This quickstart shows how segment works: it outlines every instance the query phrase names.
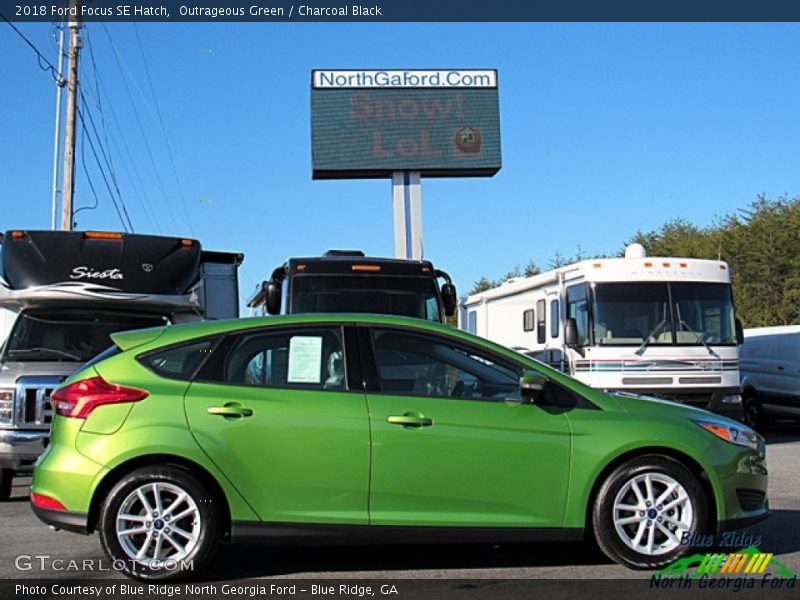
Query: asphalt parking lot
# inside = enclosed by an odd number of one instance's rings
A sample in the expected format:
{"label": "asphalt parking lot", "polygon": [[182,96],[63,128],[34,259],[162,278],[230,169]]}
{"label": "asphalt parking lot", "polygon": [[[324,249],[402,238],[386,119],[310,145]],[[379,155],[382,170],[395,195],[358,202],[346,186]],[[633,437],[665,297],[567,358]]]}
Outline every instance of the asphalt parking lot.
{"label": "asphalt parking lot", "polygon": [[[629,570],[610,562],[589,544],[554,544],[405,546],[298,548],[267,548],[255,546],[222,546],[211,568],[202,574],[202,580],[215,582],[264,577],[328,579],[425,579],[454,578],[481,579],[641,579],[648,574]],[[6,579],[106,579],[123,577],[115,572],[84,569],[82,565],[96,565],[105,560],[98,538],[51,530],[36,519],[30,510],[27,497],[29,478],[17,478],[11,500],[0,505],[0,577]],[[761,538],[760,549],[770,553],[796,573],[800,573],[800,475],[796,462],[800,454],[800,426],[782,426],[768,432],[768,464],[770,471],[770,500],[773,516],[742,532]],[[62,569],[40,568],[42,562],[52,566],[55,559],[63,559]],[[45,560],[34,557],[47,556]]]}

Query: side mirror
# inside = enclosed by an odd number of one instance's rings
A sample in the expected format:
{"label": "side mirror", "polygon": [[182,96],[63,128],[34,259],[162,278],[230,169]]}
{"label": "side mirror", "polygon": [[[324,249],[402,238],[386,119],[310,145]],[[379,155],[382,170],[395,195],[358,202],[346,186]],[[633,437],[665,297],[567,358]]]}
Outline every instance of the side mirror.
{"label": "side mirror", "polygon": [[574,317],[571,317],[566,320],[565,327],[565,345],[570,348],[574,348],[578,346],[578,338],[577,325],[576,321]]}
{"label": "side mirror", "polygon": [[539,372],[530,370],[526,370],[520,379],[520,394],[523,400],[532,403],[536,403],[542,395],[547,382],[547,378]]}
{"label": "side mirror", "polygon": [[270,315],[276,315],[280,314],[281,306],[281,298],[282,292],[281,287],[281,282],[273,278],[267,282],[266,293],[266,298],[265,302],[267,311]]}
{"label": "side mirror", "polygon": [[441,289],[441,293],[445,315],[448,317],[452,317],[456,313],[457,307],[457,294],[455,286],[449,282],[442,285]]}
{"label": "side mirror", "polygon": [[735,330],[736,340],[738,345],[742,345],[744,342],[744,336],[742,323],[740,319],[736,317],[735,322]]}

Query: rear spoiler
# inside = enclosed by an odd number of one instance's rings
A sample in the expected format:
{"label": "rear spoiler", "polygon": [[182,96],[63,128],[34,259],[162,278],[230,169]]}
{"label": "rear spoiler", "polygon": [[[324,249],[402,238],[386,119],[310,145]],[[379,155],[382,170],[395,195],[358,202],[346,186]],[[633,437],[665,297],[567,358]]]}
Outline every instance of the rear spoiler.
{"label": "rear spoiler", "polygon": [[124,331],[110,334],[112,341],[123,351],[151,342],[160,337],[167,328],[166,326]]}

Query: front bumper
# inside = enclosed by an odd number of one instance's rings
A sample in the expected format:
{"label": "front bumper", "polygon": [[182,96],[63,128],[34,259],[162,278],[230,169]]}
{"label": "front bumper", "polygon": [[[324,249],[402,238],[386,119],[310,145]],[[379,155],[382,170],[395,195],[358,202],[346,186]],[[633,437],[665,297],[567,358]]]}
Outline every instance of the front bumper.
{"label": "front bumper", "polygon": [[42,453],[46,447],[49,440],[49,430],[0,430],[0,468],[9,469],[16,471],[30,471],[35,461]]}
{"label": "front bumper", "polygon": [[757,523],[767,518],[772,514],[770,510],[766,508],[756,514],[751,515],[751,516],[719,521],[717,527],[718,533],[729,531],[738,531]]}
{"label": "front bumper", "polygon": [[768,492],[768,473],[765,441],[761,437],[757,450],[741,449],[726,441],[714,439],[705,451],[703,456],[713,464],[719,487],[715,489],[718,501],[717,532],[737,530],[746,527],[765,519],[770,515]]}

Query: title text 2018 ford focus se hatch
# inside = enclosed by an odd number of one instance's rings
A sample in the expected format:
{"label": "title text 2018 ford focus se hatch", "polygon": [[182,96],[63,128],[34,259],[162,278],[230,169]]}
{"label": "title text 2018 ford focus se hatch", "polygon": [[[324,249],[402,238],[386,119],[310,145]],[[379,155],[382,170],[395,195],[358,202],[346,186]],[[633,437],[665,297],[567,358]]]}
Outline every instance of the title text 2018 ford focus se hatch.
{"label": "title text 2018 ford focus se hatch", "polygon": [[83,533],[98,532],[107,556],[134,578],[165,579],[183,576],[209,562],[219,542],[299,536],[363,543],[409,539],[513,541],[581,539],[591,534],[610,558],[636,568],[662,567],[691,549],[684,541],[695,535],[742,526],[768,515],[764,440],[742,424],[683,405],[597,391],[522,355],[462,332],[417,320],[383,316],[317,315],[250,319],[149,329],[111,335],[116,346],[75,374],[53,395],[56,413],[50,445],[35,468],[31,499],[34,512],[46,523]]}

